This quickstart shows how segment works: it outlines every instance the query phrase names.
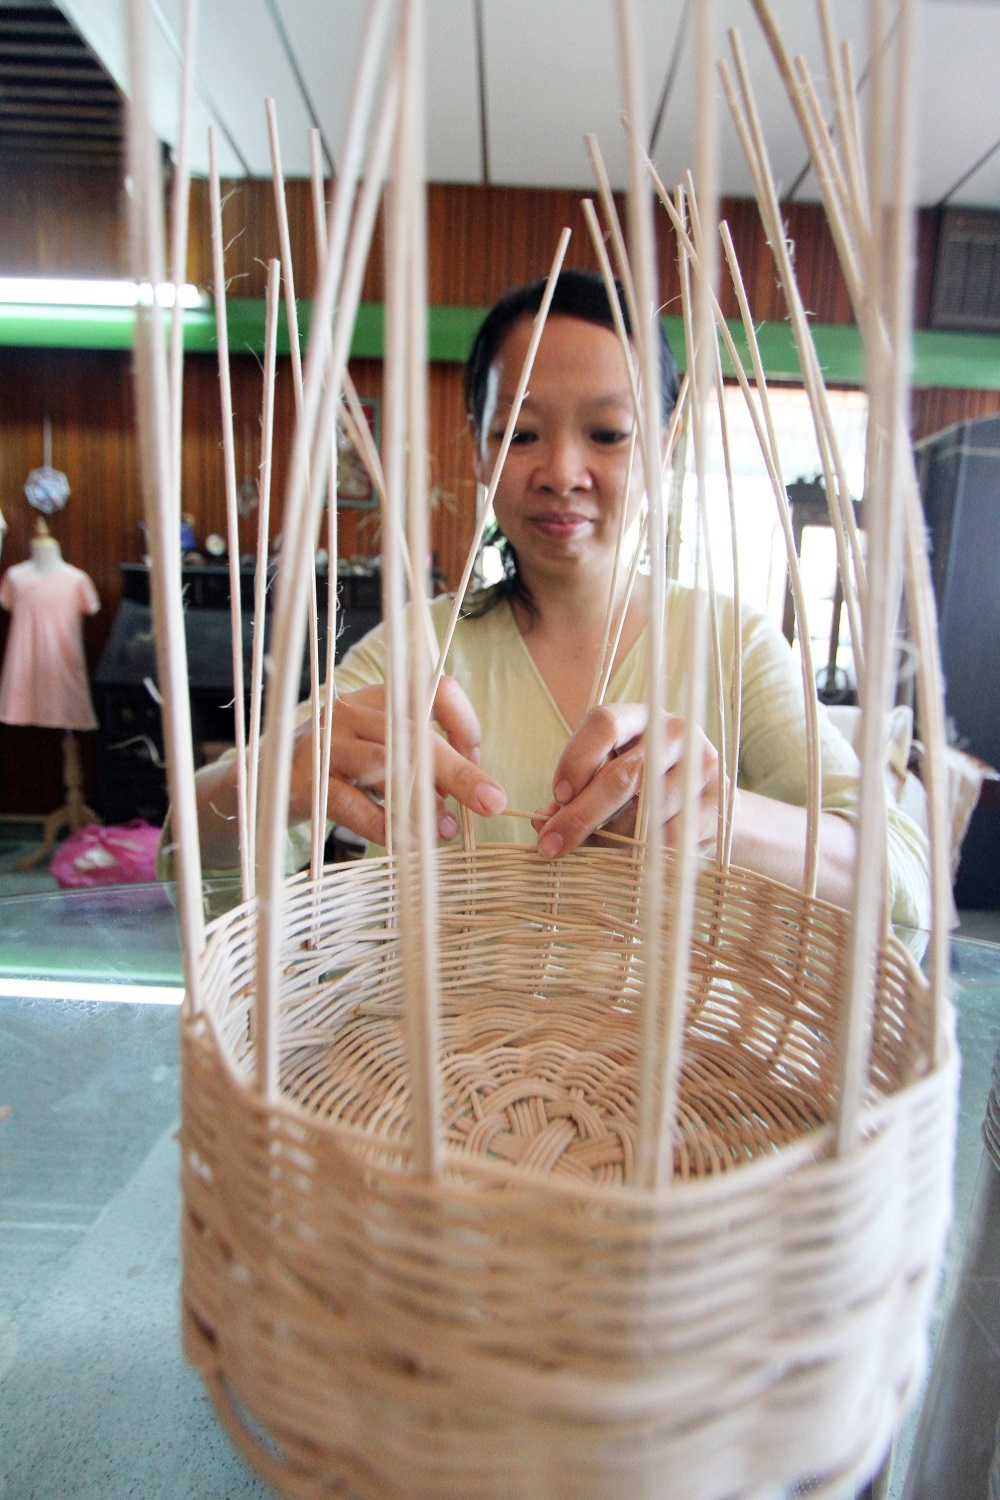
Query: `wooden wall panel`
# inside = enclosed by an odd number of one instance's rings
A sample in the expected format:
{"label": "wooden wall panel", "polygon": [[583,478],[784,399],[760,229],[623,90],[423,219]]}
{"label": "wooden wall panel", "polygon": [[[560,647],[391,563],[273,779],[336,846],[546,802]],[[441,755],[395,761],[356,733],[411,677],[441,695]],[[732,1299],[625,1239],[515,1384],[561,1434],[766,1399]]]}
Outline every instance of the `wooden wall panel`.
{"label": "wooden wall panel", "polygon": [[929,436],[961,421],[1000,413],[1000,390],[969,390],[957,388],[925,388],[912,391],[911,408],[911,430],[915,440]]}
{"label": "wooden wall panel", "polygon": [[[280,254],[273,187],[270,179],[247,178],[221,183],[223,229],[226,246],[226,275],[230,295],[244,297],[264,297],[266,289],[268,260]],[[297,296],[311,297],[316,277],[315,234],[311,211],[311,188],[308,181],[294,178],[286,184],[286,202]],[[196,284],[211,289],[213,278],[208,180],[198,178],[192,182],[187,277]]]}
{"label": "wooden wall panel", "polygon": [[112,167],[60,166],[45,164],[15,164],[0,162],[0,274],[118,277],[126,275],[127,249],[125,226],[126,201],[121,171]]}
{"label": "wooden wall panel", "polygon": [[[432,184],[428,194],[429,296],[432,305],[488,306],[508,289],[546,275],[562,227],[573,230],[566,264],[596,270],[596,261],[580,205],[583,195],[574,191]],[[232,295],[264,296],[267,258],[277,253],[277,231],[271,182],[246,180],[224,183],[223,223],[227,244],[227,274]],[[808,310],[819,322],[852,322],[847,294],[823,211],[816,204],[792,204],[785,209],[788,234],[795,242],[800,281]],[[755,318],[784,318],[786,314],[755,203],[728,198],[720,207],[731,228]],[[316,277],[310,184],[292,179],[285,186],[297,292],[310,297]],[[194,184],[188,274],[193,282],[209,287],[212,277],[206,184]],[[662,305],[666,312],[680,312],[675,238],[663,211],[656,216]],[[381,301],[384,293],[383,248],[379,222],[362,292],[365,300]],[[723,277],[720,293],[727,315],[739,315],[734,292]],[[618,197],[619,215],[624,218],[624,201]]]}
{"label": "wooden wall panel", "polygon": [[[41,461],[42,419],[53,417],[53,461],[68,473],[74,494],[52,527],[68,558],[93,576],[105,607],[84,629],[89,663],[94,668],[121,595],[120,562],[142,557],[130,356],[66,351],[0,350],[0,502],[10,526],[0,568],[26,557],[34,518],[21,493],[26,473]],[[428,202],[430,299],[435,304],[486,306],[510,286],[545,275],[562,225],[574,230],[567,264],[592,268],[595,263],[576,192],[431,185]],[[0,190],[6,210],[0,221],[0,273],[122,276],[126,270],[125,199],[119,174],[112,170],[0,167]],[[435,561],[452,583],[458,579],[472,527],[475,493],[458,366],[436,364],[430,370],[430,478],[435,505],[430,534]],[[186,364],[183,499],[201,535],[224,529],[224,496],[217,368],[213,357],[191,356]],[[252,180],[228,184],[224,216],[230,294],[263,296],[267,259],[278,252],[271,182]],[[44,812],[60,801],[61,783],[58,734],[0,726],[0,812]],[[795,205],[785,211],[807,308],[819,322],[850,322],[850,309],[822,212],[813,205]],[[754,204],[729,200],[722,205],[736,242],[755,318],[786,316]],[[260,365],[254,357],[236,355],[232,362],[238,480],[259,463]],[[920,437],[961,419],[1000,410],[1000,392],[924,390],[913,395],[913,430]],[[311,296],[315,274],[310,184],[293,180],[286,187],[298,293]],[[278,531],[295,415],[289,361],[279,362],[276,402],[273,530]],[[189,278],[204,286],[212,281],[206,183],[193,186]],[[919,217],[916,325],[927,325],[937,217],[927,211]],[[341,555],[370,555],[378,550],[378,517],[370,512],[340,511]],[[665,311],[678,312],[678,278],[665,216],[658,217],[661,295]],[[382,396],[381,362],[355,361],[351,369],[361,395]],[[384,293],[380,230],[365,277],[364,299],[378,302]],[[85,765],[93,787],[95,736],[84,737]],[[252,549],[254,520],[242,524],[241,549]],[[728,315],[736,314],[735,297],[723,282],[721,297]],[[5,642],[7,619],[0,611],[0,652]]]}

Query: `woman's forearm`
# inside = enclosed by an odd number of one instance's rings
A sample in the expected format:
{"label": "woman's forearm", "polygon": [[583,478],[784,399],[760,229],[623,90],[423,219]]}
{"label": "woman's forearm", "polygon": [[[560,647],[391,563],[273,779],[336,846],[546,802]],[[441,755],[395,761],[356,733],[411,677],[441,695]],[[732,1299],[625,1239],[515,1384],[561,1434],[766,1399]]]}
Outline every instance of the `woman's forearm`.
{"label": "woman's forearm", "polygon": [[[733,862],[801,890],[803,884],[806,840],[806,809],[741,789],[738,794],[732,853]],[[849,907],[853,888],[856,851],[855,829],[848,820],[833,813],[822,813],[820,817],[817,896],[843,908]]]}
{"label": "woman's forearm", "polygon": [[235,758],[230,757],[205,767],[196,774],[195,784],[202,864],[205,869],[231,869],[239,866],[239,842],[237,804],[237,770]]}

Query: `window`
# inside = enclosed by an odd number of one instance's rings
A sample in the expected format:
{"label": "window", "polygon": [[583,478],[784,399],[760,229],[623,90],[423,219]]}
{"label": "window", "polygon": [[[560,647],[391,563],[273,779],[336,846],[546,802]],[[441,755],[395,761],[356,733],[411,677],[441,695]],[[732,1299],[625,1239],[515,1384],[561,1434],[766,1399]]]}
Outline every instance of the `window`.
{"label": "window", "polygon": [[[737,385],[724,387],[724,397],[732,465],[741,592],[743,600],[770,615],[780,627],[784,610],[787,574],[786,551],[774,494],[743,394]],[[715,409],[710,407],[706,449],[707,535],[698,524],[693,444],[687,445],[678,575],[682,583],[707,583],[707,557],[710,552],[718,592],[731,594],[734,584],[729,504],[719,423]],[[808,527],[803,534],[801,568],[809,627],[817,674],[826,670],[837,571],[834,533],[829,527]],[[822,473],[810,406],[804,388],[772,387],[769,396],[781,461],[781,473],[786,486],[799,479],[812,480]],[[859,500],[863,490],[868,396],[862,391],[828,391],[832,419],[852,497]],[[853,686],[853,665],[846,611],[841,616],[839,666]]]}

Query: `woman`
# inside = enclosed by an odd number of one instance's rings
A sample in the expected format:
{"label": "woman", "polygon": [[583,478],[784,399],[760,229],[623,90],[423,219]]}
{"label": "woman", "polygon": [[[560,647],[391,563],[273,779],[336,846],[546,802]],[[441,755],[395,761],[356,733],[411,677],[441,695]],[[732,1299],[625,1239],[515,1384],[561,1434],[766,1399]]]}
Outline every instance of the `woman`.
{"label": "woman", "polygon": [[[457,831],[453,800],[483,817],[481,838],[535,842],[543,858],[564,856],[602,827],[631,833],[643,767],[650,580],[640,576],[631,598],[604,707],[587,709],[603,633],[623,497],[633,519],[641,503],[644,479],[638,450],[629,495],[624,495],[633,411],[625,361],[601,279],[566,270],[559,279],[495,502],[506,572],[503,583],[472,597],[456,632],[435,707],[439,834],[449,840]],[[720,632],[727,679],[736,649],[742,652],[744,685],[733,862],[793,885],[801,884],[805,842],[805,735],[800,673],[783,638],[765,617],[747,608],[737,628],[731,600],[720,600]],[[384,841],[384,817],[374,793],[384,782],[384,633],[380,626],[349,652],[338,668],[328,815],[376,844]],[[539,283],[509,294],[491,311],[478,334],[466,367],[465,388],[478,479],[486,481],[492,472],[543,289]],[[855,849],[858,764],[853,752],[821,714],[823,779],[818,895],[839,905],[849,904]],[[681,707],[695,593],[673,584],[668,590],[665,646],[668,688],[664,808],[665,838],[675,840],[680,802]],[[927,922],[927,849],[922,833],[894,807],[890,812],[890,892],[894,919],[914,926]],[[225,761],[198,775],[204,864],[231,867],[235,862],[235,773]],[[710,705],[701,744],[699,832],[706,847],[714,841],[720,782],[718,711]],[[292,827],[309,818],[311,753],[304,724],[295,745],[289,815]],[[665,418],[677,397],[677,369],[664,337],[661,354]],[[439,638],[443,638],[450,600],[431,606]],[[538,812],[533,822],[503,816],[504,807]]]}

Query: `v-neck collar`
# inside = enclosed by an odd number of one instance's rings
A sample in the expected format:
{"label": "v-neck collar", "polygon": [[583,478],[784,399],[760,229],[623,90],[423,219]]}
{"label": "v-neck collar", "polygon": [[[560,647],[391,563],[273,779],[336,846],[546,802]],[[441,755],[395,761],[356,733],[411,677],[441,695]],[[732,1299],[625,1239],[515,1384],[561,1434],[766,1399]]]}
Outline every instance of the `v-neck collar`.
{"label": "v-neck collar", "polygon": [[[557,703],[534,658],[531,653],[519,628],[509,599],[504,601],[509,628],[516,638],[517,644],[558,721],[569,739],[573,735],[573,731]],[[611,689],[647,636],[649,625],[648,619],[639,634],[615,669],[609,682],[608,696],[615,702]]]}

